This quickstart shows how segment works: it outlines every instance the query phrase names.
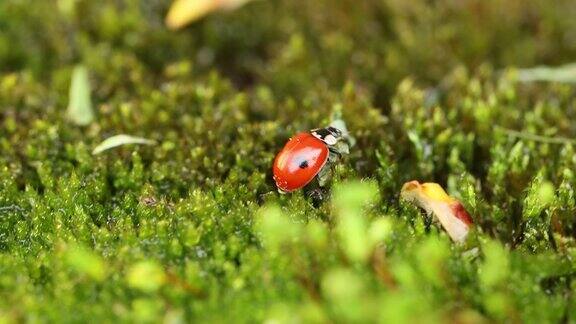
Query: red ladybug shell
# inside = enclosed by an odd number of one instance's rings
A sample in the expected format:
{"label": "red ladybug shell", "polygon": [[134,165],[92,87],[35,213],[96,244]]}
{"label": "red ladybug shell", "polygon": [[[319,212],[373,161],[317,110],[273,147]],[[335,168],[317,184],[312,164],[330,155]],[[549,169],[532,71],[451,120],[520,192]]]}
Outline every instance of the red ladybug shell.
{"label": "red ladybug shell", "polygon": [[308,133],[299,133],[289,140],[282,150],[278,154],[275,159],[273,166],[274,179],[278,188],[285,192],[293,191],[303,187],[312,181],[326,163],[328,158],[329,152],[327,145],[321,140]]}

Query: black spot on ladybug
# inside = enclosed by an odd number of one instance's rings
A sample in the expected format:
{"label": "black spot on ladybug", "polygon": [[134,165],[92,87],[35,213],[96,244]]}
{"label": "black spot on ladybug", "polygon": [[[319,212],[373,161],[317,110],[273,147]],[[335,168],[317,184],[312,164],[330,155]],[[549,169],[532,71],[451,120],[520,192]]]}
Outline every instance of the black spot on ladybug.
{"label": "black spot on ladybug", "polygon": [[308,167],[309,165],[308,166],[308,161],[305,160],[303,161],[299,164],[299,168],[304,169]]}

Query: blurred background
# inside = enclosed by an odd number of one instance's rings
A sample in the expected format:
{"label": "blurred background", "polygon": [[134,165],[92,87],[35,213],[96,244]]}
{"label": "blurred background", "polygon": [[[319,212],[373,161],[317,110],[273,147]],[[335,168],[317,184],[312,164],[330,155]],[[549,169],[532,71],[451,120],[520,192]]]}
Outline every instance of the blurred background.
{"label": "blurred background", "polygon": [[[213,10],[183,6],[173,9],[180,12],[201,11],[194,17],[181,19],[179,31],[167,29],[165,20],[171,1],[108,0],[102,1],[66,0],[35,1],[29,0],[5,0],[0,3],[0,72],[28,70],[47,82],[57,82],[58,74],[53,72],[79,62],[87,64],[98,79],[114,78],[118,75],[140,73],[153,79],[171,63],[183,61],[189,62],[191,75],[200,75],[215,70],[233,81],[236,87],[247,88],[259,83],[269,85],[278,96],[299,95],[313,87],[341,87],[345,80],[352,80],[371,94],[375,105],[384,109],[399,80],[407,76],[416,76],[419,82],[437,84],[456,66],[462,64],[473,69],[487,62],[498,68],[510,66],[556,65],[574,60],[576,53],[576,2],[569,0],[487,0],[405,1],[399,0],[341,1],[265,0],[247,2],[235,0],[196,2],[231,3],[240,7],[235,10]],[[97,97],[103,99],[109,94],[101,88]],[[116,81],[129,84],[130,78]]]}

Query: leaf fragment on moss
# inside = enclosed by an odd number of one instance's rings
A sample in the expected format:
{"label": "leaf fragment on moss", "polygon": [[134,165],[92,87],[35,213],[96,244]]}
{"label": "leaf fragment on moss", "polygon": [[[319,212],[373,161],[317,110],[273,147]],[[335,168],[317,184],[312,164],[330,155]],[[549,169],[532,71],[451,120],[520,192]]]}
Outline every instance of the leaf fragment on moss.
{"label": "leaf fragment on moss", "polygon": [[417,181],[411,181],[404,184],[401,191],[401,198],[407,201],[415,203],[419,207],[424,209],[427,213],[435,216],[454,242],[461,242],[465,240],[473,223],[472,219],[461,203],[457,200],[447,194],[441,186],[435,183],[425,183],[421,184]]}
{"label": "leaf fragment on moss", "polygon": [[92,152],[93,155],[99,154],[105,151],[119,146],[131,144],[153,145],[157,143],[153,140],[148,139],[124,134],[119,134],[121,135],[116,135],[108,138],[101,143],[97,146],[96,146]]}

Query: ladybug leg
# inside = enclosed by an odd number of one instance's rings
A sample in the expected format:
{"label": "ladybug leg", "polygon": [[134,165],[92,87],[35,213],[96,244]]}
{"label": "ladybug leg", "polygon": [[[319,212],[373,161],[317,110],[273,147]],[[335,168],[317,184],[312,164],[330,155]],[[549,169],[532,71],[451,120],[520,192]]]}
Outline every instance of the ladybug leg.
{"label": "ladybug leg", "polygon": [[329,154],[327,163],[325,164],[316,176],[318,183],[320,187],[324,187],[328,183],[331,178],[332,174],[332,166],[339,161],[342,157],[342,153],[338,151],[332,147],[329,147]]}
{"label": "ladybug leg", "polygon": [[332,147],[329,147],[329,150],[328,163],[332,164],[338,162],[342,157],[343,155],[344,154]]}
{"label": "ladybug leg", "polygon": [[325,164],[319,172],[316,177],[317,177],[318,184],[320,187],[324,187],[329,181],[331,179],[332,173],[331,166],[333,162],[331,161],[329,156],[329,158],[328,163]]}
{"label": "ladybug leg", "polygon": [[316,207],[319,207],[321,202],[327,198],[328,194],[327,190],[320,187],[315,187],[317,188],[312,189],[307,193],[310,198],[312,198],[313,205]]}
{"label": "ladybug leg", "polygon": [[[313,206],[318,208],[324,200],[329,197],[329,190],[325,187],[326,183],[320,183],[320,179],[317,175],[316,179],[304,188],[304,192],[305,196],[311,198]],[[330,177],[330,167],[322,170],[325,176]]]}
{"label": "ladybug leg", "polygon": [[338,157],[341,157],[343,155],[349,154],[350,150],[349,152],[350,147],[347,142],[343,141],[340,141],[335,144],[328,147],[331,153],[334,153],[338,155]]}

